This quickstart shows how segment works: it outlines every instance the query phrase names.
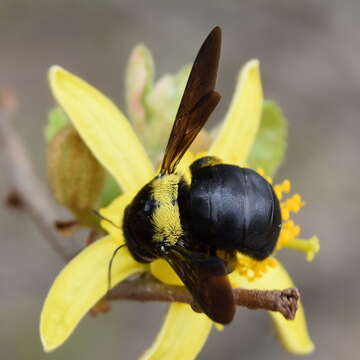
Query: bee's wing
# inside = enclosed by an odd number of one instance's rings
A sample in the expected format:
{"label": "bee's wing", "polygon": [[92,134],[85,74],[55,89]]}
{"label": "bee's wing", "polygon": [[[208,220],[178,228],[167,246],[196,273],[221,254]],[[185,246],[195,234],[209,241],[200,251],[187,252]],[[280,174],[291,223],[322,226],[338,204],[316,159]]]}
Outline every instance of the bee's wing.
{"label": "bee's wing", "polygon": [[235,313],[235,302],[232,289],[227,276],[224,262],[220,259],[213,256],[209,256],[198,253],[191,252],[183,248],[177,247],[172,247],[167,253],[165,258],[181,279],[192,295],[196,303],[207,316],[214,321],[223,324],[227,324],[231,322]]}
{"label": "bee's wing", "polygon": [[214,91],[216,81],[221,45],[221,31],[219,27],[215,27],[208,36],[201,47],[194,62],[172,129],[161,166],[161,173],[173,173],[178,163],[204,125],[210,115],[220,100],[220,95]]}

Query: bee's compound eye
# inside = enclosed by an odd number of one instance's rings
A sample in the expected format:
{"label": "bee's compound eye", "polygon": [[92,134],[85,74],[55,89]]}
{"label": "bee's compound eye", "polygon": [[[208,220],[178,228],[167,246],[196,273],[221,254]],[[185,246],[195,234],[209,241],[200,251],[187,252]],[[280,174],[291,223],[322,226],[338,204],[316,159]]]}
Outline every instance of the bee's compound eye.
{"label": "bee's compound eye", "polygon": [[151,211],[151,207],[149,203],[147,201],[144,206],[144,212],[148,215],[150,215]]}
{"label": "bee's compound eye", "polygon": [[156,202],[152,201],[152,198],[150,194],[151,189],[149,185],[146,185],[136,196],[130,205],[126,209],[124,218],[123,227],[126,243],[131,253],[135,259],[140,262],[151,262],[155,257],[155,250],[153,244],[153,238],[154,232],[151,220],[151,215],[155,206],[157,206]]}
{"label": "bee's compound eye", "polygon": [[159,207],[160,205],[161,204],[152,197],[147,199],[143,202],[143,207],[142,211],[146,214],[144,215],[150,216],[154,213],[155,209]]}

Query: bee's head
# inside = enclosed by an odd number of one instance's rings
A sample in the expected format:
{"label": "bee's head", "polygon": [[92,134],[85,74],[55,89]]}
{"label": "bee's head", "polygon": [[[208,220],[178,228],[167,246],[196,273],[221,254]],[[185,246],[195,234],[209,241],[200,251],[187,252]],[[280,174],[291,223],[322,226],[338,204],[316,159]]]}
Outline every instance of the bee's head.
{"label": "bee's head", "polygon": [[151,192],[152,188],[150,184],[146,184],[139,192],[127,207],[124,216],[123,227],[126,243],[133,257],[140,262],[147,263],[153,261],[156,257],[156,249],[154,246],[153,239],[154,233],[151,219],[154,211],[158,204],[153,198]]}

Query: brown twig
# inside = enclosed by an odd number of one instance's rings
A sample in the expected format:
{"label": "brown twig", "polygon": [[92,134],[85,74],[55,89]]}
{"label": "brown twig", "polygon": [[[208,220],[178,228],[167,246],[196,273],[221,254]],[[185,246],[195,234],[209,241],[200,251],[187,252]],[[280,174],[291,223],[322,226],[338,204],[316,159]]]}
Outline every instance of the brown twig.
{"label": "brown twig", "polygon": [[[107,294],[107,300],[122,300],[149,301],[172,302],[177,302],[186,303],[192,305],[194,300],[188,290],[182,286],[167,285],[158,281],[151,276],[143,276],[137,279],[122,282]],[[297,306],[300,295],[296,288],[281,290],[250,290],[238,288],[233,290],[236,304],[251,309],[261,309],[280,312],[286,319],[290,320],[294,319],[297,310]]]}
{"label": "brown twig", "polygon": [[[7,159],[12,180],[12,188],[7,199],[8,205],[18,207],[27,211],[45,238],[51,246],[63,259],[68,260],[72,257],[62,246],[62,239],[54,229],[55,214],[49,197],[44,187],[37,178],[33,170],[31,161],[27,155],[24,144],[11,123],[12,106],[17,102],[10,98],[11,93],[7,93],[7,104],[0,95],[0,144],[3,148]],[[108,294],[107,300],[118,300],[123,299],[139,301],[155,301],[188,303],[195,307],[192,296],[184,286],[172,286],[161,283],[149,275],[122,282]],[[293,319],[295,315],[299,298],[299,293],[297,289],[276,290],[272,291],[250,290],[236,288],[234,292],[235,301],[238,306],[242,306],[252,309],[262,309],[279,312],[287,319]],[[102,305],[93,311],[103,311],[108,308]]]}
{"label": "brown twig", "polygon": [[28,212],[32,219],[51,246],[60,256],[67,260],[71,257],[61,244],[63,239],[54,231],[53,225],[55,217],[55,213],[48,195],[45,189],[36,176],[24,145],[21,139],[11,123],[11,116],[14,109],[12,105],[17,102],[11,99],[14,95],[9,91],[4,94],[0,94],[0,143],[8,163],[8,168],[11,176],[12,182],[11,198],[17,198],[24,208]]}

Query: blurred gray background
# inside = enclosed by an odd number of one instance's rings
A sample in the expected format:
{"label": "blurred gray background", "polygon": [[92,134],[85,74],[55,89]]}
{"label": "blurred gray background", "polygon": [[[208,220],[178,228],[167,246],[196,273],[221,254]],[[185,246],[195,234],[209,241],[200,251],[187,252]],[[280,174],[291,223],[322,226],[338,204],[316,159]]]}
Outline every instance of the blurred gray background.
{"label": "blurred gray background", "polygon": [[[15,88],[21,105],[16,115],[16,126],[26,142],[37,172],[45,181],[43,129],[47,111],[53,104],[46,80],[47,68],[53,64],[59,64],[85,78],[107,94],[124,109],[124,70],[129,53],[135,44],[142,41],[153,51],[157,75],[178,70],[181,65],[191,62],[202,40],[215,24],[223,27],[223,45],[218,87],[223,99],[213,118],[221,119],[229,103],[237,73],[246,60],[255,57],[261,60],[265,95],[279,102],[290,122],[290,137],[287,158],[276,179],[290,178],[296,191],[301,192],[308,205],[296,219],[302,225],[304,237],[316,234],[320,237],[322,250],[313,263],[307,263],[303,254],[288,251],[281,257],[302,293],[310,331],[318,349],[308,359],[354,358],[359,351],[360,319],[359,298],[360,248],[359,231],[360,197],[359,193],[360,77],[360,42],[359,33],[360,1],[296,1],[264,0],[242,1],[229,0],[217,1],[119,1],[80,0],[36,1],[0,0],[0,85]],[[151,342],[161,324],[166,306],[152,303],[144,304],[117,302],[109,314],[95,318],[86,317],[69,341],[54,353],[47,355],[42,352],[38,332],[39,315],[43,300],[54,277],[64,264],[43,239],[26,214],[7,210],[1,205],[0,228],[0,357],[4,359],[135,359]],[[277,345],[266,312],[238,309],[236,320],[222,333],[213,332],[199,359],[285,359],[292,358]],[[0,157],[0,195],[4,197],[10,185],[4,158]]]}

